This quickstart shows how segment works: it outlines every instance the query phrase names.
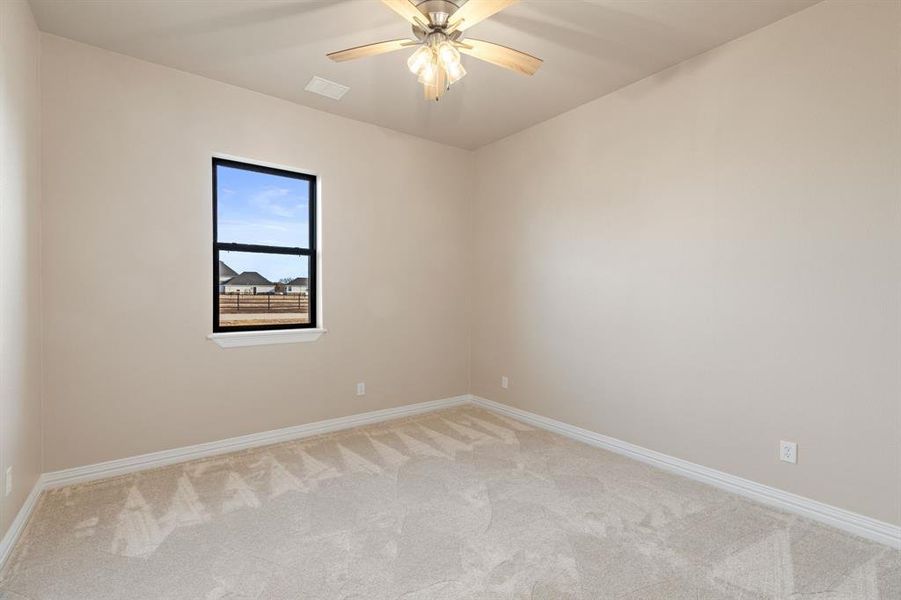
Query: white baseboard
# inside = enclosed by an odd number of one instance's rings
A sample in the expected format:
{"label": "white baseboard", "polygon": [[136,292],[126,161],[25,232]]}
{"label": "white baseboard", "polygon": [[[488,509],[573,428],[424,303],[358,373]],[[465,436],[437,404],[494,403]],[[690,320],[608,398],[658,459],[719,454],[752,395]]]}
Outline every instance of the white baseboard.
{"label": "white baseboard", "polygon": [[469,403],[470,395],[460,396],[379,410],[289,427],[141,455],[46,473],[43,477],[45,489],[86,482],[231,452],[283,442],[409,416]]}
{"label": "white baseboard", "polygon": [[0,541],[0,572],[25,527],[43,490],[87,482],[225,453],[273,444],[410,416],[469,403],[471,398],[468,394],[455,397],[363,413],[253,434],[110,461],[46,473],[40,477],[8,530]]}
{"label": "white baseboard", "polygon": [[44,488],[42,482],[43,476],[39,477],[13,521],[0,541],[0,573],[2,573],[3,566],[11,554],[16,542],[24,530],[42,492]]}
{"label": "white baseboard", "polygon": [[476,405],[555,433],[641,461],[691,479],[699,481],[754,500],[837,528],[861,537],[897,548],[901,548],[901,527],[801,496],[648,449],[523,410],[473,395],[472,402]]}

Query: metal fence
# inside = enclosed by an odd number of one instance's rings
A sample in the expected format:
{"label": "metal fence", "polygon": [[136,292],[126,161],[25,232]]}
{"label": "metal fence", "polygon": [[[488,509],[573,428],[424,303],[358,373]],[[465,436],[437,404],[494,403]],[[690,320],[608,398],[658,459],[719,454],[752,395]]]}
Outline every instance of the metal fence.
{"label": "metal fence", "polygon": [[219,294],[219,313],[307,313],[309,309],[309,299],[307,294],[247,294],[232,293],[228,294]]}

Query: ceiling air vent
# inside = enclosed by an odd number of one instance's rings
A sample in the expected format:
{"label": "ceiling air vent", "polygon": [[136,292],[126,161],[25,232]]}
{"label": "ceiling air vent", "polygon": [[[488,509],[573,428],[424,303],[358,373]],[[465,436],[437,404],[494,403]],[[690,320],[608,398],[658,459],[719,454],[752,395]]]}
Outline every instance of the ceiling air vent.
{"label": "ceiling air vent", "polygon": [[304,90],[314,93],[336,100],[340,100],[349,89],[349,87],[323,78],[317,76],[313,76],[306,86]]}

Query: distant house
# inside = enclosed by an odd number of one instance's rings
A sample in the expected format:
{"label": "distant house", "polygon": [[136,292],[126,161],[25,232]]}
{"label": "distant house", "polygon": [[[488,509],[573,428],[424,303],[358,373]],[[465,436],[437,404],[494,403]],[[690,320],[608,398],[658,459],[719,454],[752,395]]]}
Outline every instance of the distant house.
{"label": "distant house", "polygon": [[232,269],[222,261],[220,260],[218,264],[218,269],[219,283],[220,285],[231,279],[239,274]]}
{"label": "distant house", "polygon": [[220,290],[226,293],[253,294],[261,294],[272,293],[275,288],[275,284],[269,281],[257,272],[253,271],[247,271],[229,279],[220,285]]}
{"label": "distant house", "polygon": [[292,294],[306,293],[308,290],[308,278],[304,277],[298,277],[288,282],[286,288],[285,293]]}

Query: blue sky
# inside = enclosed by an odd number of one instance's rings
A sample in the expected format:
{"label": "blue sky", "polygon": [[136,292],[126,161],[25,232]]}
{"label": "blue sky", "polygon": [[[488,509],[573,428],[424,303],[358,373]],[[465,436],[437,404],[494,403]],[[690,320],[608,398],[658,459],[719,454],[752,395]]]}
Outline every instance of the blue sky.
{"label": "blue sky", "polygon": [[[218,231],[218,241],[281,246],[308,247],[309,185],[308,181],[238,169],[220,165],[217,169]],[[308,270],[306,257],[236,252],[220,252],[220,259],[237,272],[256,271],[271,281],[287,277],[307,276]]]}

